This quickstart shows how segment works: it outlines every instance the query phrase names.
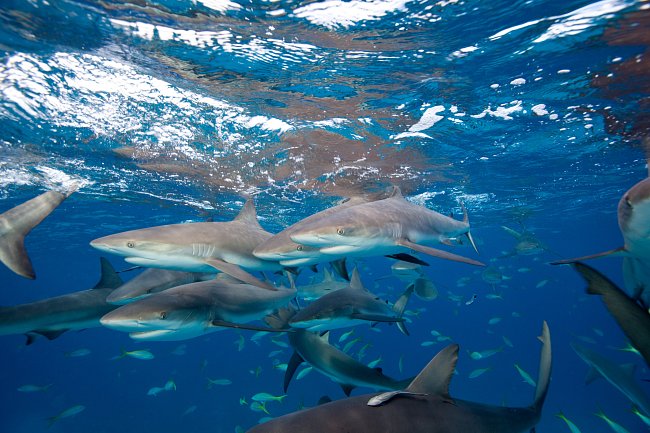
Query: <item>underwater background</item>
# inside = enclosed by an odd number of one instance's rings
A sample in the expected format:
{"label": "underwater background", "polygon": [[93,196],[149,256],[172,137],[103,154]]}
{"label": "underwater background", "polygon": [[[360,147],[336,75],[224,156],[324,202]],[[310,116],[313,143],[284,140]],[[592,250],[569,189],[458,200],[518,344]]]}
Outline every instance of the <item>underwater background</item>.
{"label": "underwater background", "polygon": [[[401,335],[395,326],[357,326],[340,347],[359,337],[348,351],[366,362],[375,361],[392,378],[414,377],[433,355],[451,341],[461,344],[460,360],[450,388],[453,397],[493,404],[528,405],[535,389],[523,380],[514,363],[536,378],[540,345],[537,340],[543,319],[549,322],[553,343],[553,375],[538,432],[569,432],[568,426],[556,414],[562,412],[584,432],[612,431],[595,413],[601,410],[632,433],[649,429],[632,411],[629,400],[604,380],[584,385],[588,367],[569,346],[572,341],[585,345],[619,364],[635,363],[637,382],[650,393],[650,373],[639,355],[621,350],[627,341],[598,298],[585,294],[585,282],[569,267],[549,266],[549,262],[615,248],[623,244],[615,213],[621,194],[648,175],[642,141],[650,128],[649,82],[650,3],[643,1],[456,1],[396,0],[252,1],[230,0],[160,1],[2,1],[0,9],[0,213],[50,189],[65,190],[75,182],[81,187],[27,237],[26,244],[38,278],[27,281],[0,265],[0,305],[16,305],[93,287],[99,278],[99,253],[88,245],[92,239],[117,232],[157,225],[206,220],[225,221],[235,218],[246,197],[254,197],[262,227],[273,233],[346,197],[396,184],[411,201],[445,214],[463,215],[459,204],[466,206],[480,257],[467,245],[445,249],[487,262],[485,269],[429,258],[425,272],[439,292],[431,302],[413,296],[407,307],[410,336]],[[231,329],[180,342],[135,342],[125,333],[98,327],[25,346],[25,336],[0,336],[0,432],[232,432],[251,427],[261,419],[316,405],[321,396],[345,397],[339,386],[314,370],[293,381],[284,401],[267,403],[268,414],[252,410],[251,396],[262,391],[281,396],[284,371],[276,367],[292,356],[285,337]],[[393,302],[406,286],[391,275],[390,258],[353,259],[367,288]],[[621,259],[612,257],[589,263],[622,286]],[[501,226],[532,233],[542,247],[533,251],[515,250],[517,240]],[[156,356],[149,361],[116,355],[146,348]],[[48,425],[48,419],[77,404],[85,410]],[[177,389],[148,396],[150,388],[163,385],[173,379]],[[486,359],[472,359],[470,352],[501,349]],[[131,267],[119,257],[107,257],[118,271]],[[50,387],[34,393],[17,390],[26,384]],[[297,282],[305,285],[314,274],[305,268]],[[333,331],[329,341],[337,343],[346,330]],[[139,271],[120,273],[126,281]]]}

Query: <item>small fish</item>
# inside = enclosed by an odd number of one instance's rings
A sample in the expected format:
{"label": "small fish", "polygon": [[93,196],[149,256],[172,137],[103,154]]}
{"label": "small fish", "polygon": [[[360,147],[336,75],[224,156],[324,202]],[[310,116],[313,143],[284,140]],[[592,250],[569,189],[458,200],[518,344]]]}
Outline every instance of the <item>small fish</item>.
{"label": "small fish", "polygon": [[274,364],[273,368],[282,371],[286,371],[288,367],[288,364],[286,363],[279,363],[275,365]]}
{"label": "small fish", "polygon": [[273,338],[271,340],[272,343],[276,344],[276,345],[284,348],[288,348],[289,347],[287,343],[283,341]]}
{"label": "small fish", "polygon": [[342,350],[345,353],[347,353],[354,345],[360,341],[361,341],[361,338],[358,337],[346,343]]}
{"label": "small fish", "polygon": [[269,415],[270,415],[266,407],[265,402],[259,402],[255,401],[251,403],[250,408],[252,410],[258,412],[263,412]]}
{"label": "small fish", "polygon": [[505,345],[512,348],[514,347],[513,344],[509,338],[505,336],[502,336],[502,340],[503,340]]}
{"label": "small fish", "polygon": [[275,396],[265,392],[260,392],[262,393],[258,393],[251,397],[251,401],[252,400],[256,402],[262,402],[275,401],[282,402],[283,399],[287,397],[287,395],[285,395]]}
{"label": "small fish", "polygon": [[610,419],[606,416],[602,410],[601,410],[595,414],[597,416],[604,420],[615,433],[630,433],[630,432],[619,424]]}
{"label": "small fish", "polygon": [[275,350],[269,353],[268,356],[270,358],[276,357],[277,356],[283,353],[283,350],[279,349],[281,350]]}
{"label": "small fish", "polygon": [[490,325],[494,325],[499,323],[503,319],[500,317],[494,317],[490,319],[489,318],[488,324]]}
{"label": "small fish", "polygon": [[259,331],[255,333],[254,333],[250,339],[253,342],[258,345],[260,344],[259,341],[264,337],[270,334],[269,332],[265,331]]}
{"label": "small fish", "polygon": [[354,330],[353,328],[352,330],[348,331],[341,335],[338,341],[339,343],[340,344],[347,340],[352,334],[353,334]]}
{"label": "small fish", "polygon": [[485,295],[486,299],[493,300],[502,300],[503,298],[504,297],[500,294],[499,294],[490,293]]}
{"label": "small fish", "polygon": [[536,288],[538,289],[543,287],[547,284],[549,280],[545,279],[540,281],[536,284]]}
{"label": "small fish", "polygon": [[309,366],[304,368],[297,374],[296,378],[299,380],[303,378],[313,370],[313,367]]}
{"label": "small fish", "polygon": [[178,346],[170,353],[177,356],[181,356],[186,354],[186,350],[187,346],[186,344],[182,344]]}
{"label": "small fish", "polygon": [[403,371],[403,355],[401,355],[398,362],[398,368],[400,373],[404,372]]}
{"label": "small fish", "polygon": [[150,360],[154,358],[153,354],[147,350],[142,350],[126,351],[122,348],[122,355],[118,356],[111,359],[119,359],[127,357],[127,356],[135,359],[146,360]]}
{"label": "small fish", "polygon": [[53,384],[50,384],[42,386],[30,384],[26,384],[19,387],[16,389],[20,392],[28,393],[37,392],[43,392],[48,390],[52,385]]}
{"label": "small fish", "polygon": [[517,271],[520,273],[526,273],[531,271],[531,268],[526,267],[522,267],[517,269]]}
{"label": "small fish", "polygon": [[421,344],[422,347],[428,347],[433,345],[436,343],[433,341],[423,341]]}
{"label": "small fish", "polygon": [[650,417],[647,416],[640,412],[638,408],[636,407],[635,406],[632,410],[632,412],[640,418],[646,426],[650,427]]}
{"label": "small fish", "polygon": [[365,345],[360,348],[357,354],[357,357],[360,362],[365,356],[366,354],[366,350],[372,345],[370,343],[366,343]]}
{"label": "small fish", "polygon": [[48,428],[52,426],[56,422],[61,419],[73,416],[81,412],[86,408],[82,405],[76,405],[67,409],[52,417],[48,418]]}
{"label": "small fish", "polygon": [[474,360],[479,360],[483,359],[488,358],[502,351],[504,347],[499,347],[501,348],[493,349],[489,349],[482,351],[471,352],[470,357]]}
{"label": "small fish", "polygon": [[473,294],[471,298],[465,302],[465,305],[469,305],[473,304],[476,299],[477,299],[477,295],[475,294]]}
{"label": "small fish", "polygon": [[215,385],[224,386],[231,385],[232,381],[228,379],[213,379],[207,378],[208,383],[207,388],[210,389]]}
{"label": "small fish", "polygon": [[66,352],[65,355],[67,357],[81,357],[89,355],[91,353],[91,349],[81,348],[68,352]]}
{"label": "small fish", "polygon": [[568,426],[571,433],[582,433],[578,427],[571,421],[561,412],[555,415],[557,417],[563,420],[567,425]]}
{"label": "small fish", "polygon": [[469,375],[469,379],[472,379],[477,378],[485,373],[491,369],[491,367],[486,367],[488,368],[481,368],[473,370]]}
{"label": "small fish", "polygon": [[171,380],[168,380],[164,386],[164,388],[166,391],[177,390],[177,387],[174,381],[170,379]]}
{"label": "small fish", "polygon": [[245,340],[242,334],[240,334],[238,338],[234,343],[237,347],[237,350],[240,352],[244,349],[245,345]]}
{"label": "small fish", "polygon": [[381,355],[380,357],[368,363],[367,366],[371,368],[375,368],[381,361],[382,359]]}
{"label": "small fish", "polygon": [[197,407],[196,405],[190,405],[182,414],[182,416],[185,416],[190,414],[196,411]]}
{"label": "small fish", "polygon": [[430,332],[432,336],[441,336],[442,334],[436,330],[431,330]]}
{"label": "small fish", "polygon": [[522,369],[519,365],[515,363],[514,366],[520,375],[524,380],[525,382],[534,387],[536,387],[536,381],[531,377],[529,373]]}
{"label": "small fish", "polygon": [[618,350],[633,353],[639,356],[641,356],[641,354],[638,349],[637,349],[628,342],[625,347],[617,349]]}
{"label": "small fish", "polygon": [[597,328],[593,328],[594,333],[600,337],[604,337],[604,332],[601,330]]}
{"label": "small fish", "polygon": [[147,393],[148,396],[156,396],[160,393],[164,391],[165,391],[165,389],[160,387],[153,387],[149,389]]}
{"label": "small fish", "polygon": [[241,397],[239,400],[239,404],[242,405],[248,405],[248,403],[245,398],[246,397]]}
{"label": "small fish", "polygon": [[262,371],[262,367],[260,365],[253,370],[249,370],[249,373],[255,375],[256,378],[260,378],[259,377]]}

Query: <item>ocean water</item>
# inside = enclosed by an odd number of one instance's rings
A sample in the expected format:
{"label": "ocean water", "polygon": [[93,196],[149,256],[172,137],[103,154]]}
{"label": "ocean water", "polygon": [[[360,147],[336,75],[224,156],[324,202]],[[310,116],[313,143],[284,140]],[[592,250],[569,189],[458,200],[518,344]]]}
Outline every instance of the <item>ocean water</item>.
{"label": "ocean water", "polygon": [[[38,278],[27,281],[0,265],[0,305],[15,305],[93,287],[99,277],[99,253],[88,245],[97,237],[131,229],[181,222],[233,219],[247,197],[254,197],[263,228],[275,232],[348,196],[397,184],[409,200],[445,214],[461,215],[460,202],[466,206],[481,256],[466,245],[445,249],[484,261],[503,278],[488,284],[481,268],[429,258],[425,271],[440,293],[434,301],[412,298],[407,307],[411,336],[401,335],[395,326],[357,326],[349,339],[360,338],[350,353],[369,343],[363,362],[377,360],[387,375],[400,378],[414,376],[449,340],[461,344],[460,361],[451,385],[451,396],[491,404],[528,405],[535,390],[518,375],[515,362],[536,378],[540,345],[537,340],[543,319],[549,322],[553,341],[553,380],[537,432],[569,432],[568,427],[555,415],[561,411],[584,432],[611,431],[595,414],[600,409],[631,432],[648,431],[625,397],[604,380],[584,385],[588,367],[569,346],[576,341],[621,364],[635,363],[637,381],[650,394],[650,373],[640,356],[619,350],[627,341],[599,299],[585,294],[585,284],[570,268],[549,266],[549,261],[611,249],[623,243],[615,214],[620,195],[648,174],[642,142],[650,127],[648,48],[650,29],[650,4],[644,1],[470,1],[384,0],[264,1],[216,0],[112,2],[108,1],[4,0],[0,6],[0,212],[50,189],[64,190],[76,182],[81,187],[27,237],[26,244]],[[253,331],[228,330],[181,342],[134,342],[126,334],[98,327],[25,346],[25,336],[1,336],[0,432],[228,432],[317,403],[319,397],[344,398],[341,388],[314,370],[292,383],[285,401],[268,403],[269,415],[251,410],[251,396],[261,391],[281,396],[283,372],[273,366],[290,359],[285,336],[267,336],[252,342]],[[391,259],[372,257],[352,260],[367,288],[393,302],[404,289],[404,283],[389,276]],[[532,232],[545,248],[531,255],[513,254],[516,241],[501,226]],[[604,258],[591,264],[622,285],[621,258]],[[112,359],[123,350],[150,349],[155,359]],[[86,409],[49,426],[47,419],[77,404]],[[148,390],[172,379],[177,389],[149,397]],[[503,348],[488,359],[472,360],[470,352]],[[26,393],[17,390],[25,384],[51,385],[46,391]],[[118,271],[131,266],[118,257],[107,257]],[[228,379],[232,384],[208,386],[208,379]],[[297,281],[305,284],[313,274],[305,269]],[[472,380],[469,373],[481,367],[489,370]],[[332,331],[334,343],[346,330]],[[439,342],[431,330],[451,339]],[[69,356],[80,348],[85,356]]]}

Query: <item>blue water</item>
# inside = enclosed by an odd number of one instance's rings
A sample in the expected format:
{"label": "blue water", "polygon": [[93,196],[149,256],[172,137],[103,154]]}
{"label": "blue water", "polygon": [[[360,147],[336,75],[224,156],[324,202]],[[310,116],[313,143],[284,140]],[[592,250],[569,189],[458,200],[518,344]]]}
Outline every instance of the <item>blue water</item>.
{"label": "blue water", "polygon": [[[482,259],[508,277],[492,288],[474,267],[431,259],[426,272],[440,292],[436,300],[412,299],[408,338],[392,326],[356,327],[353,336],[363,339],[351,352],[370,342],[364,362],[378,359],[386,374],[399,378],[415,375],[446,342],[426,346],[434,329],[461,345],[460,362],[450,390],[454,397],[494,404],[527,405],[534,391],[515,371],[514,362],[536,376],[541,322],[547,319],[553,336],[554,366],[551,388],[537,432],[566,432],[568,428],[555,414],[562,411],[585,432],[611,431],[594,413],[600,409],[631,432],[647,431],[626,398],[604,380],[585,386],[586,364],[571,350],[570,341],[578,341],[620,363],[635,363],[639,382],[650,375],[640,356],[617,350],[627,341],[598,299],[584,294],[584,282],[569,268],[548,266],[548,261],[611,249],[622,243],[616,220],[616,202],[625,191],[648,174],[640,140],[648,134],[647,37],[650,32],[648,4],[641,1],[350,1],[179,1],[139,2],[4,0],[0,6],[0,211],[8,209],[46,190],[78,183],[82,187],[30,234],[26,242],[38,279],[27,281],[0,265],[0,304],[12,305],[91,288],[99,278],[99,254],[88,245],[92,239],[120,231],[163,224],[234,218],[246,196],[254,196],[262,225],[272,233],[334,203],[340,197],[395,184],[411,199],[439,212],[460,214],[460,201],[466,205]],[[24,336],[1,336],[0,432],[230,432],[255,425],[264,415],[239,402],[261,391],[281,395],[283,373],[272,366],[289,360],[290,352],[267,337],[251,342],[252,332],[227,330],[188,341],[136,343],[123,333],[95,328],[24,346]],[[293,382],[284,402],[267,404],[272,417],[315,404],[321,396],[344,397],[339,387],[315,371]],[[393,301],[405,287],[396,279],[375,280],[390,273],[390,261],[380,257],[356,261],[366,287]],[[502,227],[532,231],[547,249],[536,255],[508,255],[516,242]],[[621,259],[606,257],[593,265],[621,284]],[[154,360],[113,359],[123,349],[150,349]],[[47,428],[46,419],[76,404],[86,409]],[[147,390],[173,379],[178,389],[148,397]],[[503,351],[485,360],[472,360],[469,352],[504,347]],[[53,385],[46,392],[24,393],[16,390],[24,384]],[[207,378],[231,379],[232,385],[207,387]],[[108,257],[119,271],[130,266],[118,257]],[[475,368],[491,368],[475,380],[468,377]],[[70,357],[66,353],[89,348],[88,356]],[[475,258],[468,245],[453,251]],[[485,298],[490,292],[504,295],[502,300]],[[300,275],[299,283],[308,282],[309,270]],[[335,342],[345,330],[331,333]]]}

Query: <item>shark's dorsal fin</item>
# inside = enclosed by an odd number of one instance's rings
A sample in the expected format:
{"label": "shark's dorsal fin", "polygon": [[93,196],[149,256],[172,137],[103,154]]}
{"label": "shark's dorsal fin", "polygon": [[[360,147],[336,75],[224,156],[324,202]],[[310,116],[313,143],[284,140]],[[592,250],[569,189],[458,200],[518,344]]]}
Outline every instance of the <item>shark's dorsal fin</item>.
{"label": "shark's dorsal fin", "polygon": [[405,390],[412,393],[419,393],[442,396],[449,399],[449,386],[458,358],[459,347],[458,344],[452,344],[441,350],[413,380]]}
{"label": "shark's dorsal fin", "polygon": [[326,267],[323,270],[324,277],[323,275],[323,282],[331,282],[333,279],[331,274]]}
{"label": "shark's dorsal fin", "polygon": [[330,332],[328,331],[326,331],[321,334],[320,335],[319,337],[324,343],[329,344],[329,338]]}
{"label": "shark's dorsal fin", "polygon": [[355,267],[352,272],[351,278],[350,281],[350,287],[354,289],[361,290],[366,290],[361,281],[357,268]]}
{"label": "shark's dorsal fin", "polygon": [[233,221],[239,221],[259,227],[261,230],[261,227],[258,221],[257,216],[255,205],[253,199],[248,199],[245,203],[243,207]]}
{"label": "shark's dorsal fin", "polygon": [[109,261],[105,257],[100,257],[100,261],[101,273],[100,279],[93,289],[100,289],[109,288],[113,289],[118,287],[124,284],[123,281]]}

